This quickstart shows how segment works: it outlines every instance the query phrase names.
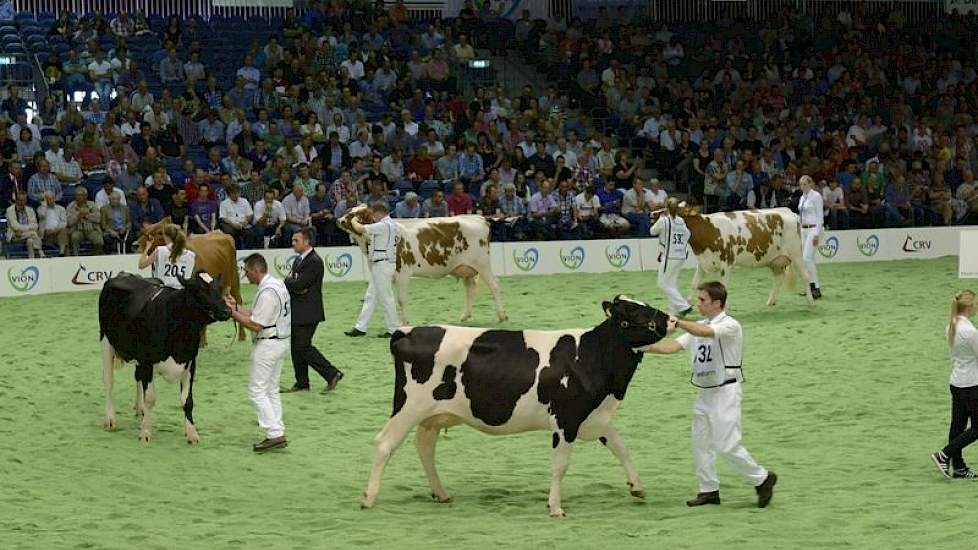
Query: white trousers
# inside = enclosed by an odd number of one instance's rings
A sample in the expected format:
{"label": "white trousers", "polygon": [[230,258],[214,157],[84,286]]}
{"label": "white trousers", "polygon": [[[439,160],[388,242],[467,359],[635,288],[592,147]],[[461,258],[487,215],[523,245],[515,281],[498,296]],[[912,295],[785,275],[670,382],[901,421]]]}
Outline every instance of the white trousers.
{"label": "white trousers", "polygon": [[363,306],[355,326],[358,331],[366,332],[371,318],[378,301],[384,310],[385,321],[387,330],[393,333],[399,326],[393,290],[393,280],[396,269],[394,262],[381,261],[372,264],[372,268]]}
{"label": "white trousers", "polygon": [[259,426],[265,431],[268,438],[273,438],[283,436],[285,431],[282,415],[282,408],[279,393],[279,382],[285,354],[290,351],[290,339],[268,339],[266,340],[257,340],[251,354],[251,367],[248,390],[249,396],[256,408]]}
{"label": "white trousers", "polygon": [[815,261],[816,245],[813,243],[819,232],[818,228],[810,228],[806,229],[802,229],[802,234],[803,258],[809,273],[809,282],[814,284],[816,288],[820,287],[818,280],[817,268]]}
{"label": "white trousers", "polygon": [[716,454],[721,455],[743,476],[755,487],[761,484],[766,478],[768,473],[766,469],[758,465],[741,443],[741,404],[742,390],[740,382],[709,389],[701,389],[693,408],[692,445],[694,464],[699,483],[699,492],[711,492],[719,490],[719,482],[716,471]]}
{"label": "white trousers", "polygon": [[663,259],[660,261],[657,282],[657,287],[663,291],[670,303],[670,313],[675,314],[686,310],[691,307],[689,303],[677,287],[678,283],[678,277],[684,261],[680,259],[672,259],[666,260],[663,254]]}

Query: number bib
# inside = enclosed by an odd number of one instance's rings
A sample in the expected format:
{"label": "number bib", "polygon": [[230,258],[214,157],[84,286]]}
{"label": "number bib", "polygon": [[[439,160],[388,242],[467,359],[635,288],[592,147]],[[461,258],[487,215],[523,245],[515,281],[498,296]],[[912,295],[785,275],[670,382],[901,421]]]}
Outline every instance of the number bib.
{"label": "number bib", "polygon": [[692,368],[692,376],[691,381],[693,385],[702,388],[716,387],[724,384],[726,368],[722,356],[722,351],[713,339],[707,338],[697,338],[693,347]]}
{"label": "number bib", "polygon": [[666,222],[666,231],[660,235],[660,247],[663,248],[668,259],[673,260],[685,260],[688,256],[688,251],[687,247],[690,233],[682,218],[678,217],[673,219],[667,217]]}
{"label": "number bib", "polygon": [[153,267],[154,276],[162,280],[166,286],[177,289],[183,288],[179,281],[178,276],[185,279],[189,278],[193,275],[195,260],[195,254],[191,251],[185,250],[175,263],[170,261],[171,250],[169,245],[163,245],[157,248],[156,255],[156,261]]}

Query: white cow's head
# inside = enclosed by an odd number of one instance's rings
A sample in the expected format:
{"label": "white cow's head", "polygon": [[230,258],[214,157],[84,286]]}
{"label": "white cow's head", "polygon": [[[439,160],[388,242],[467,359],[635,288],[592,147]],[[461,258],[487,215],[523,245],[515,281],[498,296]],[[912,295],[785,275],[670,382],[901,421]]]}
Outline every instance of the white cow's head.
{"label": "white cow's head", "polygon": [[366,240],[364,235],[356,232],[351,222],[353,219],[357,219],[360,224],[369,224],[374,222],[371,211],[366,205],[361,204],[349,209],[344,215],[337,219],[337,227],[349,234],[352,240],[366,252]]}

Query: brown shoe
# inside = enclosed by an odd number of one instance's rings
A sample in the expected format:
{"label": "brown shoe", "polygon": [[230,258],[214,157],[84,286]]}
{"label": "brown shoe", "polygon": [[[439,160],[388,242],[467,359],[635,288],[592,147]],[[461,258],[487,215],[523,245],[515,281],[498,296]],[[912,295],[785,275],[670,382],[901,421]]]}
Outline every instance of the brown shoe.
{"label": "brown shoe", "polygon": [[340,381],[343,379],[344,375],[341,371],[338,371],[336,375],[330,380],[325,388],[324,387],[323,393],[327,392],[332,391],[336,388]]}
{"label": "brown shoe", "polygon": [[271,438],[267,438],[253,446],[253,450],[259,453],[275,449],[278,449],[287,447],[287,441],[284,435],[279,437]]}
{"label": "brown shoe", "polygon": [[755,488],[758,496],[758,508],[765,508],[771,500],[773,496],[773,489],[778,479],[777,475],[773,472],[769,471],[768,475],[761,485],[760,485]]}
{"label": "brown shoe", "polygon": [[687,506],[692,507],[700,506],[710,504],[718,505],[721,503],[719,495],[719,491],[715,491],[711,492],[702,492],[697,494],[697,496],[693,499],[686,501]]}

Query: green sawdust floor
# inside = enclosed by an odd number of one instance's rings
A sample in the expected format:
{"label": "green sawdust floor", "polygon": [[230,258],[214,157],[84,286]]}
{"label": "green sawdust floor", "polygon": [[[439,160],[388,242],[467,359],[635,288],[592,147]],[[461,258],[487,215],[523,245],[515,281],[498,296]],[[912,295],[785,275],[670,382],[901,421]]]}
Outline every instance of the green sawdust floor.
{"label": "green sawdust floor", "polygon": [[[688,383],[687,356],[645,357],[616,421],[649,492],[645,502],[629,497],[619,462],[599,444],[577,444],[562,490],[567,519],[551,520],[546,511],[551,435],[545,432],[494,438],[464,427],[453,428],[439,442],[437,463],[454,504],[434,504],[410,438],[388,465],[377,509],[361,512],[358,502],[369,472],[373,438],[389,414],[393,376],[386,341],[371,337],[381,329],[377,317],[369,337],[352,341],[341,334],[353,324],[365,285],[331,285],[326,292],[328,322],[320,327],[315,342],[347,375],[335,394],[283,395],[289,449],[256,457],[249,446],[259,438],[254,411],[246,396],[249,342],[230,345],[231,325],[212,327],[210,347],[202,351],[195,391],[196,417],[203,443],[192,449],[185,444],[177,385],[159,384],[153,442],[138,443],[131,369],[116,371],[115,399],[121,428],[113,433],[102,430],[103,400],[97,321],[97,292],[0,300],[0,443],[0,547],[5,548],[441,548],[841,548],[975,548],[973,510],[978,484],[943,480],[927,457],[946,437],[949,368],[943,339],[949,296],[966,282],[956,279],[956,259],[821,266],[825,297],[813,310],[789,293],[773,311],[763,307],[771,280],[766,270],[738,270],[732,278],[731,312],[745,327],[744,443],[758,460],[781,475],[772,507],[758,511],[753,490],[721,463],[723,506],[691,510],[682,503],[697,490],[689,452],[690,409],[695,390]],[[501,280],[511,328],[566,328],[591,326],[602,319],[599,302],[621,292],[665,306],[653,273],[511,277]],[[413,323],[453,323],[462,309],[463,287],[451,280],[416,280],[412,287]],[[472,326],[497,326],[488,293],[482,288]],[[282,384],[292,383],[291,364],[286,360]]]}

